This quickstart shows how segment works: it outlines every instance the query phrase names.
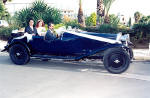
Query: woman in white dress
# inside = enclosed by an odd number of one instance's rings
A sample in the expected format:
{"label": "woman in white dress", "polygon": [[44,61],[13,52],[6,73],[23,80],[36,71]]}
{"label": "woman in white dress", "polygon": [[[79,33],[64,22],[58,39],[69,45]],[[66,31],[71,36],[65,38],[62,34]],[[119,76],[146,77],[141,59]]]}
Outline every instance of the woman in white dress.
{"label": "woman in white dress", "polygon": [[36,23],[37,32],[39,36],[45,36],[46,32],[45,26],[43,20],[38,20],[37,25]]}

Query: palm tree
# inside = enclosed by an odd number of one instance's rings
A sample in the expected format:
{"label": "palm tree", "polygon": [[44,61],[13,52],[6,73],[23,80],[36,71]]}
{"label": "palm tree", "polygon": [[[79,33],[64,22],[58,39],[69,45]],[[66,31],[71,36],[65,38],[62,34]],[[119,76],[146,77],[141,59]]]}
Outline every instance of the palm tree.
{"label": "palm tree", "polygon": [[109,11],[112,4],[115,0],[104,0],[104,21],[105,23],[109,23]]}
{"label": "palm tree", "polygon": [[141,13],[137,11],[137,12],[134,13],[135,23],[138,23],[141,18],[142,14]]}
{"label": "palm tree", "polygon": [[[103,15],[103,10],[104,12],[103,7],[103,0],[97,0],[97,15],[96,26],[98,27],[100,24],[100,18],[103,19],[101,18]],[[101,23],[102,25],[102,22]]]}
{"label": "palm tree", "polygon": [[81,25],[79,26],[85,27],[85,20],[83,14],[82,5],[81,0],[79,0],[79,4],[78,17],[78,23]]}

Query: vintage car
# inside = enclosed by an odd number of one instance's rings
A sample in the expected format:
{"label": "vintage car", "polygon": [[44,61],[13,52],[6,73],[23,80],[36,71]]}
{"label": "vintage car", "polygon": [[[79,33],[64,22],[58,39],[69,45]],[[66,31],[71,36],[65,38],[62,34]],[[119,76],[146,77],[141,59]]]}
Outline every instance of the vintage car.
{"label": "vintage car", "polygon": [[105,67],[109,72],[117,74],[121,73],[127,70],[133,57],[133,53],[131,48],[128,47],[129,40],[129,36],[128,35],[124,35],[124,37],[121,33],[117,34],[111,34],[105,33],[107,34],[101,33],[88,32],[82,31],[83,32],[67,31],[63,31],[63,32],[58,39],[54,40],[45,40],[43,36],[32,36],[28,34],[16,33],[12,33],[12,37],[8,42],[8,43],[3,51],[5,51],[9,52],[10,58],[14,64],[22,65],[28,63],[30,60],[30,58],[50,59],[54,59],[73,60],[81,60],[86,58],[91,59],[98,59],[102,60]]}

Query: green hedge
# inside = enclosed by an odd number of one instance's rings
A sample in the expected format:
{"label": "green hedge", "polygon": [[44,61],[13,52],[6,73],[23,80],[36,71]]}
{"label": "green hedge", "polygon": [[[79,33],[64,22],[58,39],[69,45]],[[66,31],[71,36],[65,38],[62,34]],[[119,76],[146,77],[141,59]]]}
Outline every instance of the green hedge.
{"label": "green hedge", "polygon": [[85,30],[89,32],[93,32],[102,33],[115,33],[119,32],[118,28],[116,27],[111,26],[113,25],[108,24],[104,24],[98,27],[86,27]]}

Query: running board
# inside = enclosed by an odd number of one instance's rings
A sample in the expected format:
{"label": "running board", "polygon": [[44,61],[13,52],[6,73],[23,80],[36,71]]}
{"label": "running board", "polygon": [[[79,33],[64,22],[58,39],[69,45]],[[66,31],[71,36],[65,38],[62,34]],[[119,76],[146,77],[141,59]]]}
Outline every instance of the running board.
{"label": "running board", "polygon": [[33,55],[30,57],[41,59],[52,59],[50,58],[54,59],[58,59],[71,60],[77,60],[77,58],[76,57],[66,56],[55,56],[43,55]]}

